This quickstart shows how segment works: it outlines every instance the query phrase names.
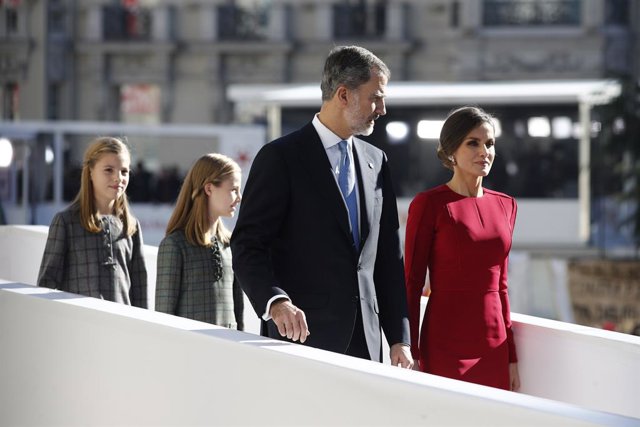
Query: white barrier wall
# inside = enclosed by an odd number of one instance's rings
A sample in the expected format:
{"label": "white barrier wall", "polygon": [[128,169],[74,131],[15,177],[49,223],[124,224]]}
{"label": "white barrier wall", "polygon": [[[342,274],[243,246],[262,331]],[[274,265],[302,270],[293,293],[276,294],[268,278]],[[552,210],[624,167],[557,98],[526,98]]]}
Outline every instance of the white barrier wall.
{"label": "white barrier wall", "polygon": [[[638,399],[640,395],[640,337],[632,336],[513,313],[512,316],[520,361],[519,365],[523,387],[521,393],[574,404],[587,408],[636,417],[640,426],[640,407]],[[46,237],[46,227],[5,226],[0,228],[0,278],[34,285]],[[247,331],[257,333],[259,322],[248,303],[245,314]],[[155,284],[155,265],[157,248],[147,247],[145,252],[147,256],[147,266]],[[0,340],[0,354],[5,353],[6,346]]]}
{"label": "white barrier wall", "polygon": [[89,426],[96,425],[355,425],[412,426],[416,425],[537,426],[637,426],[640,420],[598,412],[558,402],[437,377],[297,345],[285,343],[164,314],[24,284],[5,283],[0,285],[0,425],[36,426],[41,425]]}
{"label": "white barrier wall", "polygon": [[[47,238],[48,226],[32,226],[18,225],[16,226],[0,226],[0,279],[24,283],[36,286],[39,270]],[[144,245],[144,253],[150,291],[155,296],[157,256],[158,249],[156,246]],[[245,331],[259,333],[259,321],[246,298],[245,303]],[[155,299],[150,297],[150,308],[154,309]]]}
{"label": "white barrier wall", "polygon": [[519,358],[519,368],[522,384],[521,393],[567,402],[589,408],[635,417],[640,427],[640,337],[513,313],[514,332]]}
{"label": "white barrier wall", "polygon": [[[32,226],[18,225],[16,226],[0,226],[0,268],[0,278],[36,285],[40,266],[46,243],[49,226]],[[148,272],[148,279],[155,290],[157,254],[157,247],[145,245],[144,254]]]}

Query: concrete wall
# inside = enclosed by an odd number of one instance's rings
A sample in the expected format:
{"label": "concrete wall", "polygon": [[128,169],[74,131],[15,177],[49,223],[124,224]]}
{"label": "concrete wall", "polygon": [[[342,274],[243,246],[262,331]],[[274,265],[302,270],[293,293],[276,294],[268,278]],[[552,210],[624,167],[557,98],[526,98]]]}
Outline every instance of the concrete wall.
{"label": "concrete wall", "polygon": [[[531,396],[469,384],[296,345],[137,308],[17,283],[0,283],[0,381],[0,425],[63,425],[67,426],[116,425],[372,425],[585,426],[596,425],[637,426],[640,420],[608,414]],[[618,396],[626,392],[618,387]]]}
{"label": "concrete wall", "polygon": [[[581,407],[635,417],[640,426],[640,406],[636,403],[640,392],[640,337],[606,331],[514,313],[512,315],[519,355],[522,390],[518,397],[529,395],[577,405]],[[2,226],[0,230],[0,279],[32,285],[36,283],[38,270],[46,238],[46,227]],[[147,311],[101,302],[121,314],[135,313],[150,321],[169,322],[172,326],[211,330],[212,326],[200,323],[193,324],[186,320]],[[61,329],[67,331],[66,325],[57,331],[24,330],[22,341],[34,346],[44,346],[37,355],[42,360],[50,360],[46,354],[50,345],[58,348],[62,344],[54,344]],[[11,329],[21,327],[23,315],[28,319],[41,317],[41,301],[36,307],[24,308],[13,314],[5,314],[5,309],[0,305],[0,316],[11,316],[21,314],[19,318],[0,319],[0,324]],[[62,297],[48,290],[18,285],[22,293],[39,294],[42,298],[94,307],[94,299]],[[4,335],[0,334],[0,357],[20,357],[26,353],[20,340],[16,346],[3,341]],[[145,252],[151,283],[155,283],[156,247],[147,246]],[[247,332],[258,333],[259,323],[248,302],[245,314]],[[298,346],[286,346],[273,342],[267,347],[292,348],[294,353],[309,350]],[[76,357],[77,351],[65,349],[62,345],[60,358]],[[258,336],[241,334],[243,341],[262,342]],[[95,320],[81,320],[81,328],[87,329],[87,325],[95,325]],[[144,360],[146,364],[150,356],[132,356],[134,360]],[[217,335],[231,336],[233,332],[222,329]],[[269,386],[257,386],[253,383],[252,388],[258,387],[271,393]],[[332,354],[323,352],[320,360],[324,361]],[[494,391],[483,387],[481,395]],[[190,365],[192,356],[188,356],[185,364]],[[43,323],[49,324],[53,319],[48,318]],[[432,382],[437,377],[427,376]],[[297,398],[294,406],[302,403]],[[505,396],[515,396],[512,392]]]}

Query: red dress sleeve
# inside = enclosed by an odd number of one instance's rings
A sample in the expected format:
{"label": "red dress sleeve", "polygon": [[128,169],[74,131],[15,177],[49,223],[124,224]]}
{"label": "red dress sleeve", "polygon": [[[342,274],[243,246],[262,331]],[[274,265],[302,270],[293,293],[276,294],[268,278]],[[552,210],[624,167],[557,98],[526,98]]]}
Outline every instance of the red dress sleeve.
{"label": "red dress sleeve", "polygon": [[429,197],[422,192],[414,198],[409,207],[406,229],[405,244],[405,276],[411,340],[411,352],[414,359],[419,359],[420,303],[426,276],[427,268],[429,263],[433,237],[435,230],[435,221],[433,207],[429,206]]}
{"label": "red dress sleeve", "polygon": [[[502,308],[502,313],[506,329],[509,352],[509,363],[515,363],[518,361],[514,338],[512,330],[512,325],[510,317],[510,307],[508,295],[508,264],[509,258],[506,256],[501,267],[500,275],[499,290]],[[511,234],[513,235],[517,211],[517,205],[515,199],[511,199],[511,206],[507,207],[511,212],[509,220],[510,222]]]}

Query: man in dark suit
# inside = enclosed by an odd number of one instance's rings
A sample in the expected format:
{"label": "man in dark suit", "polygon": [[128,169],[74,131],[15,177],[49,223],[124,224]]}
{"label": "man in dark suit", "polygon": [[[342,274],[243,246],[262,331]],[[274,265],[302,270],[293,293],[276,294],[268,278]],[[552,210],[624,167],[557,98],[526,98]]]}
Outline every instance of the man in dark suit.
{"label": "man in dark suit", "polygon": [[305,126],[264,146],[256,156],[249,174],[239,215],[231,241],[234,271],[257,313],[263,320],[263,335],[296,341],[315,347],[376,361],[382,361],[382,329],[391,348],[391,364],[411,369],[412,361],[409,350],[409,332],[396,200],[385,153],[353,135],[371,135],[376,118],[385,114],[385,90],[390,74],[386,65],[368,50],[354,46],[333,48],[326,61],[322,81],[322,105],[319,113]]}

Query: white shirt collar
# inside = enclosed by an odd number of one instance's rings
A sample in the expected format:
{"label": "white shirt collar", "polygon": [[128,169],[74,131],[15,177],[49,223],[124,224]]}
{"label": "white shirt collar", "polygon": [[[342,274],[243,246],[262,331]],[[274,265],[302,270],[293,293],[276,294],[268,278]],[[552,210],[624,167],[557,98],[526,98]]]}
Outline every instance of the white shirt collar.
{"label": "white shirt collar", "polygon": [[[326,150],[334,146],[339,143],[342,139],[334,133],[322,123],[319,119],[319,113],[316,113],[313,119],[312,123],[318,134],[325,149]],[[351,136],[346,139],[349,149],[351,146],[353,137]]]}

